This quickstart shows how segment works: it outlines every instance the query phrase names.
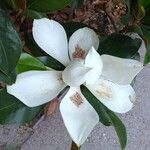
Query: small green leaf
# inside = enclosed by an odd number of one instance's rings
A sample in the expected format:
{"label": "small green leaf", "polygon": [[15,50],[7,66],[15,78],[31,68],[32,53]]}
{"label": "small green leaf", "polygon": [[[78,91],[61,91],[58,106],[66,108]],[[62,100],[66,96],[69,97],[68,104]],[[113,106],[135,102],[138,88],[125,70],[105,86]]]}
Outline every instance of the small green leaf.
{"label": "small green leaf", "polygon": [[6,89],[4,89],[0,91],[0,124],[23,124],[32,120],[38,116],[38,115],[41,111],[43,107],[44,106],[33,107],[35,108],[30,108],[26,106],[22,103],[16,98],[14,96],[10,95],[6,92]]}
{"label": "small green leaf", "polygon": [[46,70],[46,68],[43,63],[36,58],[31,56],[32,55],[26,54],[28,53],[23,53],[20,58],[19,60],[16,68],[18,73],[19,73],[31,70]]}
{"label": "small green leaf", "polygon": [[135,40],[130,37],[126,35],[120,34],[113,34],[108,37],[108,38],[101,42],[99,46],[98,51],[101,54],[106,54],[118,57],[125,58],[130,58],[134,56],[137,52],[139,49],[141,45],[141,42],[143,42],[139,39],[135,39]]}
{"label": "small green leaf", "polygon": [[27,18],[38,19],[45,18],[48,16],[44,13],[38,12],[33,10],[27,9],[23,12],[23,15],[27,17]]}
{"label": "small green leaf", "polygon": [[[13,72],[15,68],[19,59],[21,53],[22,45],[21,47],[21,42],[19,37],[10,20],[8,15],[7,14],[4,10],[0,9],[0,72],[4,74],[2,75],[5,75],[5,79],[1,78],[1,81],[8,83],[6,84],[11,84],[15,81],[11,78],[12,70]],[[8,81],[10,82],[6,82],[6,80]]]}
{"label": "small green leaf", "polygon": [[71,3],[71,0],[28,0],[27,3],[27,8],[30,9],[41,12],[49,12],[58,10],[63,9],[63,8]]}
{"label": "small green leaf", "polygon": [[100,122],[104,124],[105,125],[113,125],[115,129],[119,139],[121,147],[122,150],[124,150],[126,146],[127,140],[126,128],[125,127],[121,120],[110,110],[99,101],[83,84],[81,87],[81,91],[82,93],[88,101],[93,107],[95,109],[99,116]]}

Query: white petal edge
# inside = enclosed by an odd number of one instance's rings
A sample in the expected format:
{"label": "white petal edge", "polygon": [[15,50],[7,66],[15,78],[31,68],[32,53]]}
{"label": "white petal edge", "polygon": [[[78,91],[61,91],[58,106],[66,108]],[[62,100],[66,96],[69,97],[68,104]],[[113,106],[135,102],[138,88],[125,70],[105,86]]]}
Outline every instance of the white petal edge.
{"label": "white petal edge", "polygon": [[91,48],[93,46],[97,51],[99,44],[99,40],[98,36],[95,32],[95,31],[89,28],[85,27],[80,29],[79,29],[73,33],[69,40],[69,51],[70,57],[73,61],[74,57],[73,59],[74,56],[73,55],[77,47],[77,46],[85,52],[85,57],[86,55]]}
{"label": "white petal edge", "polygon": [[29,107],[33,107],[41,105],[50,101],[57,96],[57,95],[65,86],[64,82],[62,82],[61,75],[63,73],[56,71],[29,71],[19,74],[17,77],[16,83],[10,86],[7,86],[7,92],[12,95],[16,97],[22,102]]}
{"label": "white petal edge", "polygon": [[136,60],[132,59],[125,59],[113,56],[107,55],[101,55],[102,61],[103,61],[103,65],[102,76],[107,79],[111,81],[116,83],[125,85],[127,84],[131,84],[131,83],[136,76],[143,68],[143,64],[140,62]]}
{"label": "white petal edge", "polygon": [[138,51],[141,52],[145,53],[146,51],[146,46],[144,40],[136,33],[132,33],[131,36],[132,39],[134,39],[138,38],[142,40],[141,46],[140,47]]}
{"label": "white petal edge", "polygon": [[89,73],[91,69],[92,68],[86,67],[83,65],[83,60],[74,60],[76,61],[72,61],[69,66],[68,65],[62,73],[62,76],[63,80],[66,84],[67,85],[74,87],[80,86],[82,84],[86,81]]}
{"label": "white petal edge", "polygon": [[107,80],[105,80],[101,78],[94,86],[92,85],[88,85],[87,87],[96,97],[98,99],[107,107],[111,110],[118,113],[125,113],[132,109],[133,105],[134,100],[135,102],[135,98],[136,98],[134,89],[129,85],[122,85],[116,84]]}
{"label": "white petal edge", "polygon": [[32,29],[33,37],[35,41],[39,46],[42,49],[51,56],[53,57],[66,66],[69,62],[68,49],[68,45],[66,33],[62,25],[55,21],[54,20],[50,20],[46,18],[41,18],[43,19],[35,19],[33,22],[33,27]]}
{"label": "white petal edge", "polygon": [[[62,115],[64,123],[73,141],[79,146],[81,146],[85,141],[95,126],[99,121],[99,117],[97,113],[94,109],[85,98],[81,93],[80,89],[71,87],[69,91],[65,97],[63,99],[60,104],[60,111]],[[82,100],[82,102],[79,106],[75,103],[76,99],[77,101]]]}
{"label": "white petal edge", "polygon": [[93,48],[95,47],[92,47],[88,53],[85,59],[85,66],[88,67],[92,68],[93,69],[89,72],[87,82],[86,80],[86,84],[93,84],[99,79],[102,72],[103,64],[101,57],[98,52]]}

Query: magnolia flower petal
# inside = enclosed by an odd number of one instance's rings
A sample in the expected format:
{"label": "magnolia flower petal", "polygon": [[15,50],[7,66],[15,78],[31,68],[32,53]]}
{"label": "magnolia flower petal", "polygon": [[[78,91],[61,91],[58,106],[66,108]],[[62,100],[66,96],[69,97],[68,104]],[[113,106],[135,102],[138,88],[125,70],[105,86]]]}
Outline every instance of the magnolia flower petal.
{"label": "magnolia flower petal", "polygon": [[102,72],[102,69],[103,65],[101,57],[98,53],[94,48],[93,46],[90,51],[88,53],[85,59],[85,66],[88,67],[92,68],[92,69],[89,74],[88,77],[87,82],[86,80],[86,84],[94,84],[99,78]]}
{"label": "magnolia flower petal", "polygon": [[79,29],[73,33],[71,37],[70,36],[69,45],[69,51],[70,57],[71,59],[76,58],[85,58],[86,55],[91,48],[93,46],[97,51],[99,44],[99,39],[97,35],[94,31],[95,30],[93,30],[89,28],[86,27]]}
{"label": "magnolia flower petal", "polygon": [[108,55],[102,55],[101,58],[102,56],[103,65],[102,76],[107,79],[116,83],[121,84],[130,84],[135,77],[143,68],[143,64],[140,62],[136,60],[130,59],[125,59]]}
{"label": "magnolia flower petal", "polygon": [[91,68],[87,67],[86,68],[83,64],[83,63],[82,59],[81,61],[79,60],[75,60],[77,61],[72,61],[74,62],[70,63],[70,65],[66,67],[62,74],[63,81],[68,85],[74,87],[79,86],[85,82],[87,79],[89,71],[90,73]]}
{"label": "magnolia flower petal", "polygon": [[42,49],[51,56],[53,57],[62,63],[62,64],[67,65],[69,61],[68,52],[68,46],[66,33],[63,27],[57,22],[53,20],[50,20],[46,18],[41,18],[43,19],[35,19],[33,23],[33,28],[32,30],[34,39],[41,49]]}
{"label": "magnolia flower petal", "polygon": [[63,73],[56,71],[30,71],[19,74],[17,77],[16,83],[10,86],[7,86],[7,92],[16,97],[26,105],[30,107],[33,107],[41,105],[50,101],[57,96],[57,95],[65,86],[64,82],[62,81],[61,74]]}
{"label": "magnolia flower petal", "polygon": [[60,111],[62,115],[64,123],[73,141],[79,146],[83,144],[95,126],[99,121],[99,117],[97,113],[94,109],[85,98],[81,93],[79,88],[75,88],[71,87],[69,91],[60,104]]}
{"label": "magnolia flower petal", "polygon": [[106,106],[111,110],[118,113],[123,113],[127,112],[133,107],[133,103],[135,100],[135,92],[133,88],[129,85],[122,85],[116,84],[107,80],[105,80],[101,78],[94,86],[92,85],[88,85],[87,87],[97,98],[98,99]]}

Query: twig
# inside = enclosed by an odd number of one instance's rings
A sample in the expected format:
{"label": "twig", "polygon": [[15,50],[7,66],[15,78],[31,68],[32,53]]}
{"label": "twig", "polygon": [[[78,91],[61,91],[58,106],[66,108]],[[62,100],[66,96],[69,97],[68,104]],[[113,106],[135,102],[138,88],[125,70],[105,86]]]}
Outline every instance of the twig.
{"label": "twig", "polygon": [[81,147],[78,147],[72,140],[71,150],[80,150]]}
{"label": "twig", "polygon": [[104,11],[108,17],[111,22],[116,33],[118,33],[118,30],[114,21],[110,15],[109,15],[105,9],[104,10]]}

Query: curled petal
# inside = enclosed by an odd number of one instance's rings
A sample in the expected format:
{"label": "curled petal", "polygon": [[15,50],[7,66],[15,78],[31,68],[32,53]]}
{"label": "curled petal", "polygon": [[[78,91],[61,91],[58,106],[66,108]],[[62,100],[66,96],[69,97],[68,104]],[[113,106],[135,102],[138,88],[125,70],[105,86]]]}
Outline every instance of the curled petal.
{"label": "curled petal", "polygon": [[135,77],[143,68],[143,64],[140,62],[136,60],[130,59],[125,59],[108,55],[102,55],[101,58],[102,56],[103,65],[102,76],[107,79],[113,82],[120,84],[127,85],[125,84],[130,84]]}
{"label": "curled petal", "polygon": [[82,94],[81,95],[80,89],[71,87],[69,91],[60,104],[60,110],[66,127],[73,141],[79,146],[83,144],[95,126],[99,121],[99,117],[95,110],[94,109],[85,98]]}
{"label": "curled petal", "polygon": [[62,63],[62,64],[67,65],[69,61],[68,52],[68,46],[66,33],[63,27],[57,22],[53,20],[50,20],[46,18],[41,18],[43,19],[38,19],[34,20],[33,24],[33,28],[32,30],[34,39],[41,49],[42,49],[51,56],[53,57]]}
{"label": "curled petal", "polygon": [[50,101],[57,96],[57,95],[65,86],[64,82],[62,81],[61,72],[53,71],[30,71],[19,74],[17,77],[16,83],[10,86],[7,86],[7,92],[16,97],[22,102],[26,105],[30,107],[33,107],[41,105]]}
{"label": "curled petal", "polygon": [[88,85],[87,87],[96,97],[98,99],[107,107],[111,110],[118,113],[123,113],[127,112],[133,107],[133,103],[135,100],[135,92],[133,88],[129,85],[119,85],[114,83],[107,80],[101,79],[98,80],[97,84],[92,85]]}
{"label": "curled petal", "polygon": [[102,69],[103,65],[101,57],[98,53],[94,48],[93,46],[88,53],[85,59],[85,66],[88,67],[92,68],[88,76],[88,78],[86,82],[86,84],[93,84],[99,79],[102,72]]}
{"label": "curled petal", "polygon": [[63,80],[67,85],[74,87],[79,86],[85,82],[87,79],[89,71],[90,73],[91,68],[87,67],[86,68],[83,64],[83,61],[81,60],[82,61],[77,60],[79,61],[73,61],[70,65],[66,67],[62,74]]}
{"label": "curled petal", "polygon": [[69,45],[69,51],[70,57],[71,59],[78,58],[85,58],[85,57],[88,52],[92,47],[93,46],[97,51],[99,44],[99,39],[97,35],[94,31],[95,30],[93,30],[89,28],[85,27],[80,29],[79,29],[73,33],[71,37],[70,36]]}

